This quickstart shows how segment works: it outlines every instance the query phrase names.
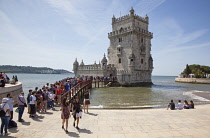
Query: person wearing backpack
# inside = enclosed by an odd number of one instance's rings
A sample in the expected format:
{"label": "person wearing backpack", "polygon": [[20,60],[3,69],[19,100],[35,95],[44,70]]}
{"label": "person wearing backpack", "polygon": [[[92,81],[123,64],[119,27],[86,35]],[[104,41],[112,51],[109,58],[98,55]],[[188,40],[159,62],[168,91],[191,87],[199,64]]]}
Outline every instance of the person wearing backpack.
{"label": "person wearing backpack", "polygon": [[7,105],[8,99],[7,98],[3,98],[2,100],[2,104],[0,106],[2,110],[0,111],[1,121],[1,135],[3,135],[3,128],[5,132],[5,136],[8,135],[8,130],[7,132],[8,126],[8,121],[10,117],[10,108],[8,104]]}
{"label": "person wearing backpack", "polygon": [[42,95],[43,99],[43,111],[46,112],[47,110],[47,103],[49,98],[48,97],[48,93],[46,93],[46,90],[44,90]]}

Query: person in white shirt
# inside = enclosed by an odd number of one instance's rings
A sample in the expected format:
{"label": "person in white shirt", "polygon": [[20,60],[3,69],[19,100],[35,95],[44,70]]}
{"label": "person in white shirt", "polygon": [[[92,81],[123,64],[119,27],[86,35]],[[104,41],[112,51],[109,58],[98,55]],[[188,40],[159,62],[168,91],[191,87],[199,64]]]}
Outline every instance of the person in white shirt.
{"label": "person in white shirt", "polygon": [[55,95],[55,91],[54,91],[50,93],[49,96],[49,102],[50,100],[49,104],[50,108],[54,109],[54,101]]}
{"label": "person in white shirt", "polygon": [[179,100],[177,105],[177,109],[181,110],[182,108],[183,110],[183,103],[181,103],[181,100]]}
{"label": "person in white shirt", "polygon": [[13,118],[13,104],[14,102],[12,98],[13,98],[12,94],[8,93],[7,96],[8,101],[7,104],[9,105],[10,109],[10,115],[11,115],[8,125],[9,128],[11,126],[11,122]]}
{"label": "person in white shirt", "polygon": [[10,117],[10,108],[8,104],[7,105],[8,99],[7,98],[3,98],[2,101],[1,108],[3,108],[3,109],[6,113],[4,117],[1,117],[1,135],[3,135],[3,128],[5,131],[5,135],[8,135],[7,128],[8,130],[8,121]]}
{"label": "person in white shirt", "polygon": [[34,117],[34,116],[36,112],[35,109],[36,111],[35,107],[36,101],[36,96],[35,98],[36,92],[32,92],[32,95],[30,97],[30,104],[29,102],[31,109],[29,118],[30,117]]}

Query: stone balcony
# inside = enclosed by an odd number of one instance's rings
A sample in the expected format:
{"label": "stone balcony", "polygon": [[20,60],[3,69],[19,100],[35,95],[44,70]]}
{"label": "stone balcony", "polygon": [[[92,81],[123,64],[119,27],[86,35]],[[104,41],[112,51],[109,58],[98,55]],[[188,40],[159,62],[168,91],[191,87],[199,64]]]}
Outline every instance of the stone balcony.
{"label": "stone balcony", "polygon": [[141,28],[136,27],[130,28],[132,27],[126,27],[128,28],[123,28],[123,30],[121,29],[113,31],[109,33],[108,34],[108,38],[115,37],[113,36],[121,35],[131,32],[135,32],[143,34],[149,37],[153,38],[153,33],[150,32]]}

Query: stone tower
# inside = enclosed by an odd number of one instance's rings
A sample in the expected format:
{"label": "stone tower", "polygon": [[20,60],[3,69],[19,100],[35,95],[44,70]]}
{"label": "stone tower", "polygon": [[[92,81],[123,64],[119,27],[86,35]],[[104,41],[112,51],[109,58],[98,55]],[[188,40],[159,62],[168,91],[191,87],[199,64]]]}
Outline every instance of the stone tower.
{"label": "stone tower", "polygon": [[74,63],[73,64],[73,69],[75,76],[77,76],[77,72],[78,70],[79,64],[77,60],[77,58],[76,58]]}
{"label": "stone tower", "polygon": [[130,14],[117,18],[113,15],[112,20],[112,32],[108,33],[108,37],[110,40],[110,45],[108,49],[108,54],[109,64],[114,64],[115,68],[116,66],[118,82],[122,85],[126,85],[130,86],[134,85],[138,86],[142,84],[152,84],[151,77],[152,72],[153,68],[153,61],[150,51],[151,53],[151,39],[153,38],[153,34],[152,33],[148,31],[149,19],[150,18],[146,15],[145,17],[141,17],[135,14],[134,13],[134,9],[132,8],[131,7]]}

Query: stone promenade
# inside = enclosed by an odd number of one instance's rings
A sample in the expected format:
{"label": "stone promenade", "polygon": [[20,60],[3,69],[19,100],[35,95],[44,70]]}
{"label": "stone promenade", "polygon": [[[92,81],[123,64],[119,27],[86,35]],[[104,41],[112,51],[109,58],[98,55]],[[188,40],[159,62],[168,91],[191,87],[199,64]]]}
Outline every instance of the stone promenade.
{"label": "stone promenade", "polygon": [[[65,133],[61,126],[60,112],[56,107],[57,111],[48,110],[48,114],[39,114],[39,118],[30,119],[25,110],[23,119],[27,122],[21,123],[18,122],[18,128],[12,128],[9,130],[10,134],[8,137],[29,138],[60,138],[71,137],[94,138],[142,138],[147,137],[151,138],[160,137],[174,137],[193,138],[191,137],[200,138],[210,138],[210,105],[208,104],[206,105],[199,105],[194,109],[177,110],[173,111],[164,109],[155,109],[133,110],[90,110],[88,114],[84,114],[79,125],[80,130],[78,130],[72,126],[73,120],[72,116],[69,120],[69,133]],[[14,113],[14,120],[17,121],[17,113]]]}

